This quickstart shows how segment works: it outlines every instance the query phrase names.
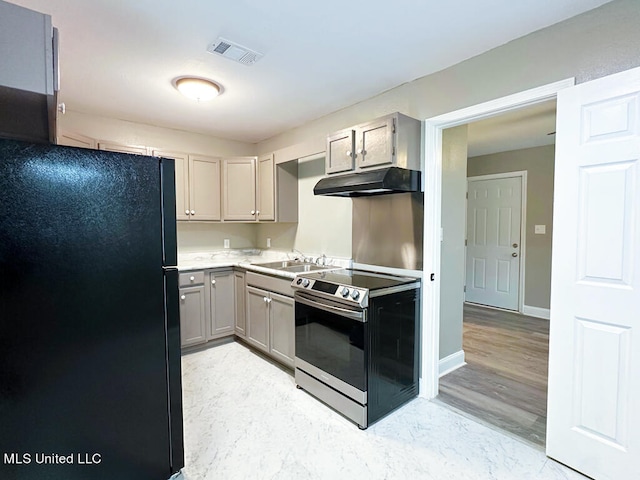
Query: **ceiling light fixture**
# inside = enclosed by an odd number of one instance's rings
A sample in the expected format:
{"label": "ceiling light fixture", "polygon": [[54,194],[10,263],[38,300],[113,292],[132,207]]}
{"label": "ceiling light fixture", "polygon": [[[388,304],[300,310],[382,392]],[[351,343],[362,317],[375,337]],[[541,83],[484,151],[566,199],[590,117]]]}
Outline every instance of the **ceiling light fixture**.
{"label": "ceiling light fixture", "polygon": [[198,102],[211,100],[216,97],[221,93],[221,86],[212,81],[203,78],[193,77],[181,77],[176,79],[172,82],[177,90],[185,96]]}

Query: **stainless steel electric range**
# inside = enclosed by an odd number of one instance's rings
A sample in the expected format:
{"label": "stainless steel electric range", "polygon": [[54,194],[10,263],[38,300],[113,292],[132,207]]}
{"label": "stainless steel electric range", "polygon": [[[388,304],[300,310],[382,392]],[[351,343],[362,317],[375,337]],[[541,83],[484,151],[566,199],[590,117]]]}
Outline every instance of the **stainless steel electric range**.
{"label": "stainless steel electric range", "polygon": [[418,395],[419,327],[419,279],[357,270],[344,269],[304,274],[293,279],[292,286],[295,291],[295,379],[298,386],[330,406],[354,422],[363,429]]}

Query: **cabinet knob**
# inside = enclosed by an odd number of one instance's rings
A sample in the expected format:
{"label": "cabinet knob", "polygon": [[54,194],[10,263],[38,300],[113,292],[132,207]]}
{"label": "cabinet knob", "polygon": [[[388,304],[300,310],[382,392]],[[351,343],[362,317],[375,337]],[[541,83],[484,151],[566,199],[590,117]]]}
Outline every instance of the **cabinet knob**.
{"label": "cabinet knob", "polygon": [[267,297],[263,297],[263,300],[266,304],[268,300],[268,298]]}
{"label": "cabinet knob", "polygon": [[256,215],[259,215],[260,213],[260,211],[258,210],[256,210]]}
{"label": "cabinet knob", "polygon": [[251,215],[255,215],[256,213],[255,209],[254,211],[253,209],[251,212]]}
{"label": "cabinet knob", "polygon": [[192,283],[195,279],[195,277],[194,276],[190,276],[190,281],[192,281]]}
{"label": "cabinet knob", "polygon": [[185,210],[185,214],[188,215],[190,214],[190,211],[189,210]]}
{"label": "cabinet knob", "polygon": [[216,280],[214,279],[212,279],[211,282],[212,285],[215,285],[216,284]]}
{"label": "cabinet knob", "polygon": [[185,300],[186,298],[186,296],[185,295],[181,295],[181,300]]}
{"label": "cabinet knob", "polygon": [[514,252],[513,254],[512,252],[512,257],[514,257],[514,258],[518,256],[518,254]]}
{"label": "cabinet knob", "polygon": [[191,210],[190,214],[193,215],[195,215],[195,210]]}
{"label": "cabinet knob", "polygon": [[350,157],[352,154],[352,152],[350,151],[346,151],[346,155]]}

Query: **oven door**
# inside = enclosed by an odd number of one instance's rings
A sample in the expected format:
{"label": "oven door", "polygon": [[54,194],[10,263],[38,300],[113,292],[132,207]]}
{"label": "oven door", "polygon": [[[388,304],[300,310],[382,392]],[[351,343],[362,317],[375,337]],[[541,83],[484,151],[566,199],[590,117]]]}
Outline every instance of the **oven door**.
{"label": "oven door", "polygon": [[343,390],[340,385],[332,384],[330,378],[320,372],[326,373],[362,392],[366,392],[367,376],[368,324],[366,320],[366,309],[346,305],[309,295],[305,292],[295,292],[295,339],[296,367],[304,371],[308,366],[306,373],[316,377],[339,391]]}

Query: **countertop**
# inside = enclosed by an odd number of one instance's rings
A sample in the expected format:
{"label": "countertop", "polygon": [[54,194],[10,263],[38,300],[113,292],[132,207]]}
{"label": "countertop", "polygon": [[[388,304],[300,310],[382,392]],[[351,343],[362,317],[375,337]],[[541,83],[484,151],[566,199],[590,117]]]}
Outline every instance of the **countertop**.
{"label": "countertop", "polygon": [[[295,278],[296,273],[259,266],[255,263],[264,263],[291,259],[297,256],[295,253],[275,250],[241,249],[243,250],[229,249],[219,251],[178,254],[178,270],[182,272],[187,271],[223,268],[228,267],[238,267],[257,272],[291,279]],[[351,259],[330,258],[326,258],[327,268],[350,268],[352,264]],[[316,259],[316,255],[308,255]]]}

